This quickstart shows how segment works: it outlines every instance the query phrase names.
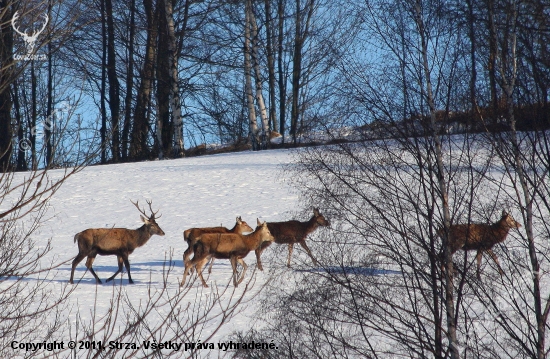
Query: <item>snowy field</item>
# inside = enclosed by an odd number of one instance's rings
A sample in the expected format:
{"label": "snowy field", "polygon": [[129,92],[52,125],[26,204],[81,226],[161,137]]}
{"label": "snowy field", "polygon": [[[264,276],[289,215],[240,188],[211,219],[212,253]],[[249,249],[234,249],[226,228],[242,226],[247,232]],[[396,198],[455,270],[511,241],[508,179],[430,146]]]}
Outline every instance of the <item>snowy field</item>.
{"label": "snowy field", "polygon": [[[148,211],[146,199],[152,200],[153,210],[159,210],[157,222],[167,235],[153,236],[143,247],[137,248],[129,258],[134,285],[129,285],[126,272],[111,283],[104,283],[117,269],[116,256],[97,256],[93,266],[104,285],[97,285],[91,273],[85,271],[85,258],[75,270],[75,286],[68,303],[71,313],[66,317],[74,326],[78,309],[81,321],[90,320],[94,309],[101,314],[110,309],[112,297],[121,283],[125,294],[137,307],[147,300],[149,288],[163,288],[163,270],[173,265],[167,279],[167,292],[178,293],[183,271],[182,255],[187,246],[181,234],[186,228],[223,225],[231,229],[238,215],[255,229],[257,217],[262,221],[277,221],[295,218],[302,220],[310,219],[301,211],[297,196],[284,181],[282,166],[291,160],[291,152],[287,150],[233,153],[183,159],[88,167],[68,179],[50,202],[49,217],[35,238],[39,243],[51,237],[53,249],[48,257],[57,263],[66,262],[46,275],[51,288],[60,291],[68,288],[72,260],[79,250],[72,239],[76,233],[88,228],[137,228],[141,225],[139,213],[129,200],[136,201]],[[227,341],[233,331],[246,329],[254,312],[254,295],[269,275],[270,257],[269,249],[264,252],[264,272],[255,271],[256,261],[253,251],[245,260],[250,265],[245,279],[233,296],[238,297],[250,280],[254,278],[253,288],[246,293],[245,299],[249,301],[243,309],[217,332],[211,342]],[[214,265],[212,275],[206,278],[211,288],[203,290],[198,279],[192,283],[192,288],[186,295],[189,304],[201,306],[200,300],[217,291],[229,290],[222,297],[229,297],[233,288],[230,283],[232,271],[228,260],[217,260]],[[306,257],[301,248],[296,248],[293,258]],[[209,335],[207,327],[200,337]],[[160,320],[162,310],[155,314]],[[172,261],[166,260],[173,254]]]}
{"label": "snowy field", "polygon": [[[152,297],[156,304],[141,324],[140,332],[122,336],[126,341],[138,344],[141,348],[105,352],[105,357],[164,357],[170,353],[179,358],[223,358],[227,349],[218,347],[235,339],[235,332],[261,328],[266,325],[256,315],[261,303],[259,293],[265,283],[291,292],[307,272],[300,270],[300,263],[309,263],[310,259],[300,246],[296,246],[292,257],[293,269],[286,269],[287,246],[273,245],[261,255],[265,272],[257,271],[254,252],[244,258],[249,267],[243,282],[236,290],[232,284],[232,270],[229,261],[216,259],[211,276],[204,272],[209,288],[203,288],[193,274],[184,288],[179,287],[183,274],[183,253],[187,246],[181,235],[186,228],[224,225],[230,229],[239,215],[254,229],[257,217],[260,221],[309,220],[312,208],[304,208],[288,172],[283,172],[283,166],[291,163],[294,150],[273,150],[268,151],[231,153],[181,159],[89,167],[68,178],[50,202],[45,221],[33,238],[42,247],[51,238],[52,251],[40,263],[45,268],[54,263],[56,269],[25,277],[27,283],[46,283],[46,289],[55,294],[71,291],[67,301],[63,303],[60,317],[50,319],[67,323],[61,328],[64,332],[52,337],[63,340],[82,339],[85,327],[95,323],[93,340],[107,344],[109,340],[120,337],[138,312],[144,312]],[[151,200],[153,209],[159,211],[157,222],[167,235],[153,237],[129,257],[134,285],[129,285],[127,273],[119,274],[113,282],[105,282],[117,269],[116,256],[97,256],[93,267],[104,283],[97,285],[93,275],[86,271],[84,259],[75,270],[75,286],[68,283],[71,271],[71,262],[79,250],[73,240],[75,234],[89,228],[137,228],[141,226],[140,214],[130,201],[139,201],[141,207],[148,211],[146,200]],[[478,188],[479,211],[472,214],[474,221],[487,221],[484,215],[493,213],[490,221],[496,221],[501,209],[508,210],[517,220],[522,216],[502,194],[495,205],[496,195],[503,189],[510,191],[511,186],[502,169],[493,163],[484,175],[486,180]],[[513,279],[531,278],[529,268],[517,265],[528,262],[527,249],[521,244],[519,232],[514,230],[507,242],[495,249],[502,260],[505,273],[513,273]],[[188,343],[208,343],[206,350],[164,349],[159,353],[143,347],[144,338],[151,342],[168,340],[181,345]],[[321,255],[322,249],[317,241],[328,233],[321,228],[307,240],[313,252]],[[505,290],[503,296],[495,299],[501,313],[508,313],[511,319],[517,314],[508,302]],[[414,173],[399,171],[395,177],[403,182],[403,186],[414,192]],[[368,156],[379,172],[386,168],[384,157],[369,149]],[[26,341],[41,342],[48,331],[50,323],[45,323],[44,332]],[[403,270],[391,263],[381,273],[398,274]],[[92,357],[93,351],[82,350],[71,353],[71,357]],[[480,319],[487,313],[473,298],[469,298],[475,304],[469,309],[481,312]],[[461,182],[468,172],[456,171],[453,181]],[[482,168],[484,155],[467,164]],[[492,316],[482,320],[484,328],[493,328]],[[396,149],[394,155],[407,162],[407,156]],[[548,278],[545,274],[540,281],[547,289]],[[13,351],[14,357],[23,357],[24,351]],[[62,175],[63,171],[50,171],[53,177]],[[392,180],[393,167],[389,166],[387,176]],[[547,243],[536,243],[547,253]],[[222,314],[227,315],[222,326],[218,329]],[[535,228],[546,229],[536,219]],[[15,278],[0,283],[5,287]],[[69,353],[64,351],[58,357],[66,358]],[[203,320],[200,315],[206,315],[213,320]],[[547,258],[540,261],[546,269]],[[234,313],[230,307],[239,302]],[[542,234],[537,236],[537,241],[545,239]],[[524,280],[524,287],[529,288],[529,282]],[[108,315],[115,315],[117,320],[111,320]],[[368,276],[376,269],[368,268]],[[465,164],[457,159],[453,164]],[[190,325],[198,320],[199,326]]]}

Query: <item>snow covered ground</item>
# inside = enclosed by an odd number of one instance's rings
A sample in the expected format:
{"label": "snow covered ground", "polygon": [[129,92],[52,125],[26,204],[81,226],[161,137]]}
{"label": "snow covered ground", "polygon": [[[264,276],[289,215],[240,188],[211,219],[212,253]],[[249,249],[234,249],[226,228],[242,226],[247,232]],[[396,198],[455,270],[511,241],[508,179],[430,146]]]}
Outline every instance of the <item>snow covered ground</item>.
{"label": "snow covered ground", "polygon": [[[258,217],[261,221],[281,221],[291,219],[307,220],[311,214],[311,208],[303,208],[296,190],[291,187],[293,179],[283,171],[283,166],[292,162],[293,150],[271,150],[269,151],[231,153],[171,160],[88,167],[68,179],[53,197],[44,223],[33,239],[43,246],[51,238],[52,251],[43,260],[45,268],[51,263],[63,263],[53,270],[23,278],[30,283],[45,281],[47,287],[52,293],[73,290],[64,308],[62,321],[70,323],[70,328],[76,328],[95,319],[99,325],[109,321],[101,317],[112,310],[114,294],[123,293],[122,309],[128,308],[127,301],[135,308],[143,306],[156,291],[168,293],[164,298],[173,298],[183,293],[183,300],[174,304],[182,311],[175,316],[184,328],[189,325],[185,312],[200,313],[211,304],[212,295],[220,294],[222,306],[235,301],[244,292],[244,299],[237,313],[212,336],[219,317],[196,333],[186,333],[190,341],[215,343],[215,348],[195,353],[177,353],[175,357],[189,357],[198,358],[223,356],[223,349],[217,348],[217,343],[228,343],[235,331],[245,331],[254,323],[257,330],[265,322],[257,322],[255,314],[260,304],[258,290],[269,281],[290,291],[299,270],[286,268],[286,246],[272,245],[262,256],[265,272],[255,271],[256,261],[253,252],[244,260],[250,265],[244,281],[234,292],[231,279],[232,271],[228,260],[216,260],[211,276],[204,275],[210,288],[203,288],[192,275],[189,289],[181,289],[179,285],[183,274],[183,253],[187,246],[181,233],[187,228],[223,225],[231,228],[239,215],[254,228]],[[79,251],[73,240],[75,234],[88,228],[137,228],[141,226],[140,215],[130,200],[137,201],[148,210],[145,200],[152,200],[152,208],[162,216],[156,221],[166,234],[162,237],[154,236],[142,247],[137,249],[129,257],[134,285],[129,285],[127,274],[118,275],[115,281],[98,285],[91,273],[87,272],[84,259],[75,270],[75,285],[68,284],[72,260]],[[494,202],[495,193],[508,185],[501,169],[489,167],[486,177],[493,178],[479,190],[481,209]],[[163,299],[147,319],[147,326],[158,327],[170,315],[174,316],[172,303]],[[117,270],[116,258],[112,256],[97,256],[93,267],[103,282]],[[528,263],[525,247],[517,247],[518,241],[514,232],[505,247],[520,253],[511,257],[524,257],[519,262]],[[296,246],[292,258],[293,265],[309,259],[300,246]],[[114,332],[125,329],[127,312],[119,313],[116,324],[110,324]],[[510,210],[515,219],[521,217],[511,204],[502,201],[496,206]],[[316,232],[309,241],[314,253],[320,249],[315,241]],[[141,351],[132,351],[137,358],[151,353],[141,347]],[[149,335],[153,338],[171,334],[154,332]],[[377,164],[376,152],[369,152],[370,159]],[[79,351],[75,357],[83,357],[90,352]],[[211,313],[219,314],[223,309],[216,306]],[[52,176],[60,176],[63,171],[51,171]],[[517,274],[529,278],[531,274],[527,271]],[[509,305],[504,302],[500,309],[503,313]],[[21,351],[14,351],[14,357],[25,354]],[[509,268],[503,260],[507,272],[511,273],[514,268]],[[178,336],[178,343],[186,342],[185,338]],[[171,268],[166,279],[164,274],[167,267]],[[485,220],[478,213],[474,220]],[[121,351],[114,357],[123,357],[125,353]],[[74,337],[82,338],[82,334],[71,333]],[[410,183],[408,176],[404,174],[403,180]],[[89,339],[103,340],[102,336]],[[49,330],[45,325],[44,334]],[[254,286],[246,288],[247,283]]]}
{"label": "snow covered ground", "polygon": [[[92,307],[96,307],[100,313],[109,309],[114,286],[120,285],[120,279],[128,296],[137,306],[147,299],[147,287],[163,287],[163,269],[172,252],[174,266],[168,277],[168,290],[177,293],[183,272],[182,254],[187,247],[181,234],[186,228],[223,225],[230,228],[235,224],[235,217],[240,216],[254,228],[258,217],[262,221],[277,221],[297,218],[307,221],[306,215],[301,215],[297,196],[285,182],[281,166],[291,161],[291,150],[274,150],[258,152],[244,152],[171,160],[89,167],[69,178],[51,200],[48,219],[35,238],[40,242],[51,238],[53,249],[48,258],[58,262],[68,261],[47,275],[50,285],[60,290],[68,286],[72,260],[79,250],[73,240],[75,234],[87,228],[107,228],[111,227],[138,228],[141,224],[139,213],[130,201],[139,200],[140,206],[147,208],[146,199],[152,200],[152,207],[162,216],[156,221],[166,234],[162,237],[154,236],[143,247],[136,249],[129,259],[134,285],[129,285],[127,274],[119,275],[115,281],[105,284],[106,279],[117,270],[116,258],[112,256],[97,256],[93,267],[104,284],[97,286],[91,273],[85,271],[85,259],[80,263],[75,272],[75,289],[69,300],[69,307],[80,310],[81,320],[90,319]],[[197,304],[195,299],[226,287],[230,283],[232,271],[228,261],[217,260],[208,281],[210,288],[203,291],[198,281],[194,281],[193,288],[188,294],[190,303]],[[213,339],[214,342],[227,340],[234,330],[245,329],[253,315],[254,299],[242,311],[219,331]],[[269,271],[264,272],[254,271],[256,259],[252,252],[245,260],[250,265],[245,280],[238,290],[242,291],[246,282],[255,275],[255,288],[259,288],[269,275]],[[304,255],[303,250],[296,248],[294,256]],[[263,267],[270,268],[269,253]],[[255,290],[247,292],[247,299],[253,298]],[[74,323],[77,317],[69,314],[67,319]]]}

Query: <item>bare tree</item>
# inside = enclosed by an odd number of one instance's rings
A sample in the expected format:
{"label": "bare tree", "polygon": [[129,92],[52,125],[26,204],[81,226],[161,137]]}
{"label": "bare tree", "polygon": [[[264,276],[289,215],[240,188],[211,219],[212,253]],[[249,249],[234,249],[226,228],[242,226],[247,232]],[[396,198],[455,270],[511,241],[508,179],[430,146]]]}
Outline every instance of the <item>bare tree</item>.
{"label": "bare tree", "polygon": [[111,123],[111,129],[110,133],[111,143],[111,152],[113,162],[118,162],[120,159],[120,128],[119,124],[120,110],[120,87],[118,79],[116,64],[116,51],[113,6],[112,0],[105,0],[105,13],[107,28],[107,65],[107,76],[109,83],[109,100]]}
{"label": "bare tree", "polygon": [[158,31],[158,18],[152,1],[148,0],[144,0],[143,3],[147,21],[147,42],[145,50],[145,55],[141,71],[141,80],[138,91],[134,114],[134,121],[131,133],[130,150],[130,158],[135,159],[141,159],[146,158],[149,154],[149,150],[147,144],[147,138],[149,127],[147,112],[151,99],[151,94],[154,77],[154,64],[157,33]]}
{"label": "bare tree", "polygon": [[259,149],[260,141],[258,134],[259,131],[257,125],[256,111],[252,85],[252,70],[253,66],[252,61],[252,46],[251,42],[252,34],[252,0],[247,0],[245,3],[245,20],[244,43],[244,65],[245,87],[245,93],[249,115],[249,132],[253,150]]}
{"label": "bare tree", "polygon": [[11,0],[4,0],[0,5],[0,35],[2,40],[0,44],[0,167],[4,172],[10,164],[10,160],[12,149],[12,145],[11,141],[12,135],[11,118],[12,102],[10,94],[10,85],[13,80],[13,69],[14,65],[13,54],[13,38],[11,22],[13,14],[13,5]]}
{"label": "bare tree", "polygon": [[[175,153],[176,157],[182,157],[184,154],[183,123],[179,91],[178,58],[176,37],[173,12],[173,5],[171,0],[164,0],[165,4],[165,13],[167,18],[166,22],[168,27],[167,31],[168,41],[168,54],[170,67],[171,99],[171,110],[173,118]],[[189,7],[189,0],[186,0],[184,7],[184,30],[187,23],[186,18],[188,17]]]}

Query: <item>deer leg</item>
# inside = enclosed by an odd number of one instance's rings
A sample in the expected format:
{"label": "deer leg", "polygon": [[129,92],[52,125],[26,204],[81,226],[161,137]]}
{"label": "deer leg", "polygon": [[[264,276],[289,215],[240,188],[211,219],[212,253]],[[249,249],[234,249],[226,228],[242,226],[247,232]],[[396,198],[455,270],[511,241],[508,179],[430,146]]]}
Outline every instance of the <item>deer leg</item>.
{"label": "deer leg", "polygon": [[203,286],[203,287],[208,288],[208,286],[202,275],[202,270],[204,266],[208,261],[209,258],[207,257],[198,262],[196,266],[196,271],[202,282]]}
{"label": "deer leg", "polygon": [[243,281],[247,268],[248,267],[242,258],[237,259],[237,262],[240,263],[243,268],[243,273],[241,275],[240,280],[236,283],[239,284]]}
{"label": "deer leg", "polygon": [[192,253],[193,255],[193,247],[190,242],[189,245],[187,249],[185,251],[183,256],[183,260],[184,266],[189,259],[191,255]]}
{"label": "deer leg", "polygon": [[[194,260],[196,256],[195,252],[195,248],[196,243],[194,244],[190,242],[189,241],[189,246],[185,252],[184,253],[184,266],[190,259],[191,254],[195,254],[195,256],[193,258]],[[194,265],[189,268],[189,273],[187,274],[192,274],[195,269],[196,271],[196,261]]]}
{"label": "deer leg", "polygon": [[92,257],[92,255],[88,255],[88,260],[87,258],[86,265],[87,269],[89,270],[96,279],[97,282],[101,284],[102,284],[102,282],[93,269],[92,265],[96,254],[94,253]]}
{"label": "deer leg", "polygon": [[194,263],[192,259],[191,261],[184,262],[184,272],[182,280],[181,284],[180,282],[180,287],[184,285],[186,280],[186,278],[191,268],[195,263]]}
{"label": "deer leg", "polygon": [[497,265],[499,272],[499,273],[501,276],[504,275],[504,272],[501,267],[497,256],[496,255],[491,249],[487,250],[487,251],[491,257]]}
{"label": "deer leg", "polygon": [[290,268],[291,254],[292,256],[293,248],[293,243],[289,243],[288,245],[289,253],[288,257],[287,266],[288,267]]}
{"label": "deer leg", "polygon": [[480,270],[482,258],[482,254],[483,254],[482,250],[478,250],[476,255],[477,267],[476,274],[478,279],[480,279]]}
{"label": "deer leg", "polygon": [[261,271],[263,271],[263,269],[260,257],[263,250],[262,248],[257,248],[255,251],[255,253],[257,261],[257,268]]}
{"label": "deer leg", "polygon": [[208,274],[211,274],[213,266],[214,260],[213,256],[210,261],[210,265],[209,267]]}
{"label": "deer leg", "polygon": [[73,284],[73,280],[74,272],[76,267],[82,260],[87,255],[79,253],[74,259],[72,263],[72,268],[69,283],[72,284]]}
{"label": "deer leg", "polygon": [[316,259],[313,256],[310,250],[305,242],[306,241],[302,241],[298,243],[305,249],[307,253],[310,257],[315,265],[319,264],[318,263]]}
{"label": "deer leg", "polygon": [[236,267],[237,262],[237,258],[234,256],[233,255],[230,259],[231,264],[233,271],[233,282],[235,287],[239,286],[238,285],[237,278],[237,265]]}
{"label": "deer leg", "polygon": [[257,268],[261,271],[263,271],[263,268],[260,257],[262,253],[271,243],[266,241],[267,242],[263,242],[255,251],[257,262]]}
{"label": "deer leg", "polygon": [[133,279],[132,281],[130,270],[130,266],[128,258],[127,254],[126,256],[125,254],[122,258],[124,262],[128,275],[130,284],[134,284]]}
{"label": "deer leg", "polygon": [[115,278],[117,274],[121,272],[123,267],[123,260],[121,256],[117,256],[118,268],[118,270],[110,277],[105,281],[108,282],[109,282]]}

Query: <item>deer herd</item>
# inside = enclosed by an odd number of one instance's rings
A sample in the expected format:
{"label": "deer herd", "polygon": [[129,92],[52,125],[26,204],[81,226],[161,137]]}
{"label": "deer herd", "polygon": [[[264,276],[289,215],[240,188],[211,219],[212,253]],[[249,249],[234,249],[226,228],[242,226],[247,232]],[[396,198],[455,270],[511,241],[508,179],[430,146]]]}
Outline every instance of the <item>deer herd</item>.
{"label": "deer herd", "polygon": [[[322,215],[318,209],[314,208],[312,217],[306,222],[291,220],[283,222],[261,222],[258,218],[255,230],[238,216],[234,228],[218,227],[190,228],[183,232],[184,239],[188,246],[183,255],[184,273],[180,286],[184,285],[188,275],[195,270],[204,287],[208,286],[202,275],[203,267],[210,261],[209,274],[215,259],[229,259],[233,273],[233,283],[236,288],[243,280],[248,266],[243,260],[251,251],[255,251],[258,269],[262,271],[263,267],[260,258],[263,251],[273,243],[288,245],[288,255],[287,264],[289,268],[294,244],[299,244],[306,252],[315,264],[319,264],[305,242],[306,237],[320,226],[329,227],[331,223]],[[78,253],[72,262],[71,273],[69,283],[73,283],[75,267],[87,256],[86,267],[95,278],[97,283],[102,283],[92,267],[96,255],[116,255],[119,269],[105,281],[110,282],[123,270],[123,263],[128,274],[129,284],[133,283],[130,270],[129,256],[135,249],[144,245],[154,235],[165,236],[164,232],[156,222],[158,211],[153,211],[152,202],[147,200],[151,214],[147,215],[144,209],[140,208],[138,202],[132,202],[139,212],[143,225],[137,229],[113,228],[91,228],[78,233],[74,236],[74,242],[78,244]],[[500,220],[492,224],[460,224],[452,225],[446,230],[442,227],[436,234],[442,239],[446,238],[452,255],[460,249],[465,251],[476,250],[476,254],[478,278],[483,252],[487,252],[497,265],[501,276],[503,272],[497,257],[491,249],[495,244],[503,242],[506,238],[510,229],[522,226],[503,210]],[[237,275],[237,262],[243,267],[242,275]]]}

